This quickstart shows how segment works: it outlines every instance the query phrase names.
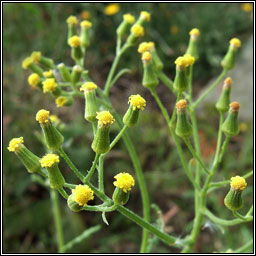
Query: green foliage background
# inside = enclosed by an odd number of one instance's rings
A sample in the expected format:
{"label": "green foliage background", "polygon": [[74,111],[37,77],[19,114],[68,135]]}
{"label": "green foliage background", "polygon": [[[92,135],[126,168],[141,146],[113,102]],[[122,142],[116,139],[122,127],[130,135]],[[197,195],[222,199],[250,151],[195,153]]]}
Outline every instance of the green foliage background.
{"label": "green foliage background", "polygon": [[[70,14],[79,16],[84,9],[90,12],[93,25],[90,47],[87,54],[86,65],[96,83],[103,86],[108,71],[113,60],[115,47],[115,30],[122,19],[122,15],[127,12],[138,16],[141,9],[151,12],[151,22],[147,24],[145,40],[154,40],[165,65],[165,70],[173,79],[174,73],[174,59],[185,52],[188,39],[188,31],[195,26],[201,30],[200,43],[200,61],[196,64],[195,77],[195,93],[199,91],[207,81],[220,71],[219,63],[227,49],[230,38],[237,36],[244,42],[252,33],[252,15],[242,11],[240,4],[218,3],[172,3],[122,4],[119,12],[111,17],[104,14],[105,4],[97,3],[92,4],[80,3],[69,4],[41,3],[3,3],[3,43],[4,51],[3,104],[4,110],[3,125],[4,133],[3,152],[4,166],[3,179],[4,190],[3,203],[4,253],[56,253],[56,241],[48,190],[33,182],[19,161],[6,150],[9,140],[14,137],[23,136],[26,144],[34,153],[40,156],[44,155],[44,150],[34,133],[40,129],[34,118],[38,109],[47,108],[58,115],[66,125],[63,131],[66,139],[66,149],[79,168],[86,170],[90,166],[93,156],[90,146],[92,139],[91,127],[83,119],[84,100],[78,99],[71,108],[56,109],[52,100],[48,97],[32,90],[27,84],[28,71],[24,72],[21,67],[21,61],[34,50],[40,50],[45,56],[51,56],[57,64],[62,61],[69,65],[73,65],[66,42],[66,19]],[[132,74],[119,80],[111,96],[114,106],[120,114],[124,113],[127,107],[124,103],[132,93],[140,93],[147,99],[147,106],[137,127],[133,128],[131,134],[141,161],[149,191],[151,202],[159,205],[166,219],[172,208],[178,210],[166,225],[166,231],[183,236],[191,229],[193,217],[193,194],[182,169],[176,150],[165,123],[155,103],[148,92],[141,86],[142,68],[140,57],[134,47],[119,65],[133,69]],[[138,252],[141,229],[116,213],[108,213],[109,227],[104,224],[99,214],[84,212],[76,214],[69,211],[63,199],[61,205],[65,235],[65,240],[68,241],[88,227],[99,223],[103,226],[100,231],[71,251],[81,253],[90,252],[99,253]],[[228,228],[224,231],[205,219],[205,225],[195,249],[199,252],[222,251],[242,245],[252,236],[251,224]],[[246,131],[233,139],[215,180],[229,179],[233,174],[242,175],[252,167],[252,123],[248,121]],[[106,159],[105,175],[106,193],[111,196],[113,189],[113,176],[120,171],[133,172],[133,168],[123,144],[119,143]],[[216,139],[218,116],[212,105],[205,109],[205,116],[211,116],[211,120],[203,118],[199,120],[199,129],[205,131],[201,136],[205,141],[203,150],[211,152]],[[232,218],[231,214],[223,205],[223,199],[229,188],[225,187],[209,195],[209,208],[222,218]],[[137,186],[132,194],[127,206],[141,215],[141,207],[139,191]],[[167,108],[170,112],[174,104],[173,97],[168,90],[161,85],[157,90]],[[252,202],[252,186],[244,191],[245,211]],[[70,182],[77,182],[66,165],[62,163],[61,169]],[[153,252],[166,253],[172,250],[159,242]],[[170,32],[170,26],[175,26],[178,30],[175,35]],[[115,125],[111,133],[112,139],[118,131]],[[204,159],[209,162],[213,159],[210,152]],[[152,221],[156,222],[157,216],[152,209]],[[191,158],[187,151],[187,159]],[[252,181],[248,180],[249,186]]]}

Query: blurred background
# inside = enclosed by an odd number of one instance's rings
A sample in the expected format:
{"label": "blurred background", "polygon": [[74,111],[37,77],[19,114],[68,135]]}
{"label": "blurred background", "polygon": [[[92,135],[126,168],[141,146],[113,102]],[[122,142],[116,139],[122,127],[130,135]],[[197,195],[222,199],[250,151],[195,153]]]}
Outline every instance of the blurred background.
{"label": "blurred background", "polygon": [[[228,179],[233,175],[242,175],[253,168],[252,113],[252,98],[253,79],[252,66],[253,47],[252,43],[253,21],[253,6],[249,3],[145,3],[126,3],[122,4],[84,3],[65,4],[45,3],[3,3],[3,42],[4,56],[3,79],[3,129],[4,133],[3,152],[4,165],[3,180],[3,248],[5,253],[54,253],[57,249],[49,191],[33,181],[17,158],[6,149],[11,138],[23,136],[26,144],[36,155],[42,156],[45,152],[36,135],[41,129],[34,118],[37,111],[42,108],[48,109],[61,119],[62,131],[66,138],[65,147],[74,163],[82,170],[89,168],[94,155],[90,147],[93,137],[90,125],[83,119],[84,99],[77,99],[72,107],[56,108],[54,100],[31,88],[26,81],[30,71],[23,71],[20,62],[33,51],[38,50],[46,56],[52,57],[56,63],[64,62],[68,65],[73,65],[69,48],[66,43],[66,18],[70,15],[76,15],[80,20],[89,19],[93,24],[91,43],[86,55],[86,67],[93,79],[99,86],[103,86],[113,59],[115,50],[116,30],[122,19],[122,15],[128,12],[138,17],[141,10],[151,12],[151,21],[145,25],[146,34],[142,41],[155,41],[159,54],[165,65],[164,71],[173,79],[175,74],[174,60],[185,52],[189,38],[188,33],[194,26],[200,29],[200,58],[195,67],[193,87],[195,98],[221,70],[220,62],[226,51],[231,37],[238,37],[243,42],[234,75],[240,72],[234,82],[234,87],[241,88],[237,95],[232,94],[232,98],[239,101],[241,93],[245,102],[241,108],[245,111],[239,116],[241,133],[232,140],[214,181]],[[111,100],[118,113],[122,115],[126,111],[128,96],[138,93],[147,99],[147,107],[141,116],[139,124],[129,132],[140,158],[149,192],[151,203],[157,204],[163,215],[166,232],[183,237],[191,230],[193,217],[193,193],[181,165],[173,142],[164,119],[149,92],[141,86],[142,74],[142,64],[136,47],[128,50],[119,65],[131,69],[132,73],[121,78],[111,92]],[[65,241],[69,240],[91,226],[101,223],[101,230],[68,252],[77,253],[134,253],[139,251],[141,229],[116,212],[107,214],[110,226],[106,226],[102,221],[100,214],[89,212],[73,213],[67,208],[65,200],[60,199],[63,221]],[[223,229],[205,218],[203,228],[195,248],[195,252],[224,252],[230,248],[235,249],[247,242],[253,235],[251,223]],[[218,114],[214,107],[215,102],[206,101],[201,109],[199,119],[199,131],[202,154],[207,164],[212,161],[216,143],[218,123]],[[113,177],[117,172],[124,171],[134,173],[133,167],[123,143],[121,141],[106,158],[105,169],[105,178],[106,194],[111,195],[113,191]],[[229,188],[227,186],[208,195],[208,207],[218,216],[225,219],[232,219],[232,215],[223,204],[223,200]],[[157,90],[164,104],[171,114],[176,99],[164,85],[160,84]],[[138,186],[136,186],[126,206],[141,215],[142,210]],[[248,178],[248,187],[244,193],[245,207],[240,212],[245,214],[253,199],[252,178]],[[176,251],[159,242],[151,252],[167,253]],[[64,175],[71,182],[78,182],[65,164],[61,162],[60,166]],[[157,212],[151,208],[152,224],[157,222]],[[111,139],[118,133],[118,128],[114,125],[111,131]],[[192,156],[185,149],[187,160]],[[243,65],[239,65],[239,59],[243,60]],[[220,86],[216,93],[220,93]]]}

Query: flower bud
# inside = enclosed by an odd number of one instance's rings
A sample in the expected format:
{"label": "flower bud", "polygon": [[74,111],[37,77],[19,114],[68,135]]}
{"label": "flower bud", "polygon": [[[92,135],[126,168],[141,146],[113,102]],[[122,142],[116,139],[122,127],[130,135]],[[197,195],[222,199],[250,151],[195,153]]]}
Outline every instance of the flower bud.
{"label": "flower bud", "polygon": [[58,68],[64,81],[69,82],[71,81],[71,75],[69,71],[65,65],[64,63],[60,63],[58,66]]}
{"label": "flower bud", "polygon": [[94,122],[96,121],[97,111],[98,111],[98,107],[95,90],[97,89],[97,85],[91,82],[85,82],[80,89],[80,91],[84,91],[85,101],[85,109],[84,118],[89,121]]}
{"label": "flower bud", "polygon": [[85,20],[80,23],[81,31],[80,35],[81,41],[81,45],[85,48],[87,48],[89,45],[90,44],[89,39],[89,28],[93,27],[92,26],[92,23],[89,21]]}
{"label": "flower bud", "polygon": [[46,168],[48,172],[48,176],[50,185],[50,187],[57,190],[62,188],[65,182],[65,180],[60,171],[58,167],[59,160],[59,156],[55,154],[50,154],[47,154],[43,157],[40,160],[41,167]]}
{"label": "flower bud", "polygon": [[49,118],[49,116],[50,112],[43,109],[39,111],[38,111],[36,115],[36,120],[39,122],[44,134],[45,140],[47,145],[49,149],[54,150],[59,149],[63,143],[64,139],[64,138],[61,134],[52,124]]}
{"label": "flower bud", "polygon": [[140,110],[144,110],[146,103],[145,99],[138,94],[136,95],[131,95],[129,98],[128,104],[130,104],[130,105],[126,113],[123,118],[123,123],[129,127],[133,126],[137,123],[139,116],[139,114]]}
{"label": "flower bud", "polygon": [[128,13],[129,14],[124,14],[123,17],[123,21],[121,23],[118,27],[116,32],[119,37],[123,37],[125,33],[126,34],[127,33],[130,26],[132,24],[136,21],[135,20],[134,16],[132,16],[132,15]]}
{"label": "flower bud", "polygon": [[227,136],[234,136],[238,135],[238,134],[240,130],[238,122],[238,112],[240,108],[240,104],[237,102],[233,102],[229,105],[230,107],[229,112],[227,117],[222,126],[222,132]]}
{"label": "flower bud", "polygon": [[36,88],[37,88],[40,82],[40,76],[36,73],[32,73],[28,78],[28,82],[31,87],[35,89]]}
{"label": "flower bud", "polygon": [[151,90],[154,90],[157,85],[158,85],[159,81],[157,77],[157,75],[153,67],[152,59],[152,55],[147,51],[142,54],[143,68],[144,68],[142,84],[145,87]]}
{"label": "flower bud", "polygon": [[73,98],[70,96],[61,96],[57,97],[55,101],[57,108],[59,108],[65,106],[71,106],[73,103]]}
{"label": "flower bud", "polygon": [[75,186],[75,189],[72,189],[72,193],[68,198],[68,202],[67,200],[68,206],[72,211],[77,212],[81,210],[82,210],[83,207],[87,206],[88,201],[93,200],[94,198],[94,193],[91,188],[87,185],[80,185],[82,184]]}
{"label": "flower bud", "polygon": [[186,111],[187,107],[187,103],[186,100],[181,100],[176,103],[177,113],[177,118],[176,131],[175,129],[176,134],[180,137],[188,137],[192,132],[192,127],[188,120]]}
{"label": "flower bud", "polygon": [[78,22],[77,18],[74,16],[69,16],[66,21],[68,25],[68,31],[67,42],[70,40],[68,39],[75,35],[77,34],[76,27],[76,26]]}
{"label": "flower bud", "polygon": [[199,29],[195,28],[193,29],[189,32],[190,36],[189,44],[187,49],[186,54],[189,54],[195,58],[195,60],[198,60],[199,57],[198,52],[198,38],[200,34],[200,33]]}
{"label": "flower bud", "polygon": [[74,84],[75,84],[80,81],[81,76],[82,72],[82,68],[78,65],[75,65],[72,70],[71,78],[71,82]]}
{"label": "flower bud", "polygon": [[218,111],[224,113],[228,111],[229,110],[230,98],[230,94],[232,82],[232,79],[229,77],[225,79],[221,94],[219,99],[217,103],[216,102],[216,107]]}
{"label": "flower bud", "polygon": [[230,187],[230,189],[224,200],[224,203],[227,208],[233,211],[236,211],[242,208],[243,207],[242,192],[242,191],[246,188],[247,184],[244,178],[239,176],[236,176],[231,178]]}
{"label": "flower bud", "polygon": [[54,63],[54,61],[50,58],[49,58],[42,56],[41,52],[35,51],[33,53],[32,51],[31,57],[34,63],[39,63],[47,69],[51,69],[53,67]]}
{"label": "flower bud", "polygon": [[152,55],[153,64],[154,68],[158,71],[161,71],[163,69],[164,65],[156,51],[154,42],[148,42],[150,52]]}
{"label": "flower bud", "polygon": [[49,70],[44,72],[43,71],[43,76],[46,78],[54,78],[54,73],[52,69]]}
{"label": "flower bud", "polygon": [[116,187],[112,196],[112,198],[115,204],[122,205],[126,204],[129,198],[130,191],[131,189],[135,184],[134,178],[128,173],[120,173],[113,177],[117,180],[113,183]]}
{"label": "flower bud", "polygon": [[145,11],[141,11],[140,16],[138,20],[136,22],[137,25],[141,25],[141,26],[145,24],[145,23],[150,21],[151,17],[150,13]]}
{"label": "flower bud", "polygon": [[127,44],[131,46],[134,46],[137,42],[139,37],[145,36],[144,35],[144,29],[141,25],[135,24],[131,27],[131,33],[127,39]]}
{"label": "flower bud", "polygon": [[98,112],[96,117],[98,120],[98,125],[96,133],[91,148],[92,146],[93,151],[99,154],[101,154],[105,153],[109,150],[110,144],[109,135],[109,131],[110,125],[114,123],[114,121],[115,121],[113,117],[110,113],[109,111],[101,111],[103,112]]}
{"label": "flower bud", "polygon": [[38,157],[25,147],[23,137],[19,137],[21,138],[14,138],[10,141],[8,149],[10,152],[14,152],[18,157],[24,165],[29,173],[33,173],[38,172],[41,170],[41,166],[39,160],[41,159]]}
{"label": "flower bud", "polygon": [[46,80],[42,82],[43,86],[43,93],[45,93],[49,92],[53,94],[55,96],[59,96],[61,94],[61,90],[58,85],[56,81],[55,82],[55,78],[47,78]]}
{"label": "flower bud", "polygon": [[187,58],[183,56],[184,57],[179,57],[175,60],[176,68],[176,73],[174,81],[174,88],[177,92],[181,92],[185,91],[188,87],[189,83],[187,75],[187,69],[189,66],[188,60]]}
{"label": "flower bud", "polygon": [[81,40],[79,36],[75,35],[71,37],[70,37],[68,41],[68,43],[71,48],[71,54],[72,58],[76,61],[78,61],[83,58],[83,55],[81,47]]}
{"label": "flower bud", "polygon": [[27,57],[27,58],[23,60],[22,65],[23,69],[27,70],[26,69],[28,68],[34,72],[35,73],[36,73],[41,77],[43,77],[43,69],[41,68],[32,61],[34,60],[30,57]]}
{"label": "flower bud", "polygon": [[235,38],[234,38],[230,40],[230,45],[228,50],[221,63],[222,67],[226,70],[228,70],[232,69],[235,65],[236,55],[239,47],[240,49],[241,45],[241,41],[239,39]]}

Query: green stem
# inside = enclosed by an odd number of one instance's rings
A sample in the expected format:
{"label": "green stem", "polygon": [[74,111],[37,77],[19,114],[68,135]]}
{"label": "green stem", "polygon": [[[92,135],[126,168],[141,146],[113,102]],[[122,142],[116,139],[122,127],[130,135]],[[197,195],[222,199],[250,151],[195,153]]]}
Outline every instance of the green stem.
{"label": "green stem", "polygon": [[93,174],[96,168],[96,166],[101,154],[96,153],[94,162],[93,163],[88,173],[83,181],[85,183],[89,182],[89,181]]}
{"label": "green stem", "polygon": [[206,216],[215,223],[220,225],[227,226],[232,226],[246,222],[249,222],[253,220],[253,217],[251,216],[247,217],[246,220],[242,220],[238,218],[237,219],[229,220],[225,220],[217,217],[207,209],[206,208],[203,212],[204,215]]}
{"label": "green stem", "polygon": [[104,163],[104,155],[101,155],[99,159],[98,174],[98,185],[99,189],[103,194],[104,192],[104,175],[103,171],[104,171],[103,167]]}
{"label": "green stem", "polygon": [[68,199],[68,195],[64,189],[63,190],[63,186],[62,188],[58,189],[58,191],[62,196],[64,199]]}
{"label": "green stem", "polygon": [[252,205],[246,215],[246,216],[250,216],[252,214],[253,210],[253,205]]}
{"label": "green stem", "polygon": [[185,159],[181,145],[173,127],[171,124],[171,121],[168,113],[157,94],[153,89],[151,92],[152,95],[155,99],[168,125],[172,135],[175,141],[178,153],[186,174],[193,185],[196,189],[200,189],[199,187],[194,180],[194,179],[189,170],[187,162]]}
{"label": "green stem", "polygon": [[205,165],[197,154],[193,148],[193,147],[190,142],[188,138],[186,137],[183,138],[183,139],[188,148],[193,156],[193,157],[197,159],[197,160],[200,164],[204,171],[209,175],[209,171],[207,169]]}
{"label": "green stem", "polygon": [[157,72],[158,78],[162,81],[164,85],[168,87],[172,92],[176,94],[173,87],[173,83],[171,79],[169,79],[167,75],[162,71],[158,71],[160,72]]}
{"label": "green stem", "polygon": [[60,147],[58,150],[60,154],[69,166],[74,172],[78,178],[82,181],[86,178],[85,177],[75,166],[65,152],[64,152],[63,148]]}
{"label": "green stem", "polygon": [[244,221],[248,220],[247,219],[247,217],[245,217],[240,214],[236,211],[233,211],[233,215],[238,218]]}
{"label": "green stem", "polygon": [[58,193],[54,190],[51,189],[50,192],[51,199],[53,207],[53,210],[55,225],[57,233],[58,245],[58,251],[59,253],[63,253],[64,252],[63,248],[64,242],[63,232],[61,218],[60,210],[59,205]]}
{"label": "green stem", "polygon": [[204,99],[212,90],[216,88],[216,87],[224,77],[226,75],[227,71],[228,70],[223,70],[215,82],[206,90],[205,90],[195,102],[193,105],[193,109],[195,109]]}
{"label": "green stem", "polygon": [[213,166],[218,162],[221,146],[222,138],[222,133],[221,129],[224,119],[224,113],[222,112],[220,112],[219,125],[218,135],[217,144],[215,155],[214,159]]}
{"label": "green stem", "polygon": [[126,125],[125,124],[119,133],[112,142],[111,142],[109,151],[104,154],[105,155],[113,148],[123,135],[127,129],[129,127]]}
{"label": "green stem", "polygon": [[231,252],[234,253],[238,253],[236,254],[241,253],[249,253],[249,249],[251,251],[253,251],[253,241],[254,241],[252,238],[251,240],[241,247]]}
{"label": "green stem", "polygon": [[231,137],[227,136],[225,139],[225,140],[222,146],[221,152],[219,156],[218,162],[220,163],[222,160],[224,154],[226,150]]}

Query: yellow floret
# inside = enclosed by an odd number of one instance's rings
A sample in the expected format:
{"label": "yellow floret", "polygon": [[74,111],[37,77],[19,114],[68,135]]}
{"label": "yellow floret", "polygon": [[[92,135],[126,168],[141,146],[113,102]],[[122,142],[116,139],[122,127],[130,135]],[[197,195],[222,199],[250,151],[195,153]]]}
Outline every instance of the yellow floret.
{"label": "yellow floret", "polygon": [[236,112],[239,111],[240,107],[240,104],[237,102],[233,102],[229,105],[232,110]]}
{"label": "yellow floret", "polygon": [[86,206],[88,201],[93,200],[94,198],[94,193],[91,188],[87,185],[80,185],[82,184],[78,185],[72,191],[72,195],[73,195],[72,199],[81,206]]}
{"label": "yellow floret", "polygon": [[128,105],[129,103],[133,106],[133,110],[139,109],[144,110],[144,109],[146,105],[146,100],[138,94],[136,95],[131,95],[129,98]]}
{"label": "yellow floret", "polygon": [[227,77],[224,81],[224,84],[229,85],[231,85],[233,82],[231,77]]}
{"label": "yellow floret", "polygon": [[128,13],[129,14],[124,14],[123,17],[124,20],[130,24],[133,24],[135,21],[135,17],[132,15]]}
{"label": "yellow floret", "polygon": [[41,167],[52,167],[54,164],[59,163],[60,159],[59,161],[59,156],[55,154],[50,154],[52,153],[48,154],[41,158],[39,161],[41,165]]}
{"label": "yellow floret", "polygon": [[251,3],[244,3],[241,5],[241,9],[245,12],[252,12],[253,10],[253,4]]}
{"label": "yellow floret", "polygon": [[85,20],[81,22],[80,25],[81,27],[86,28],[91,28],[92,27],[92,23],[90,21],[86,20]]}
{"label": "yellow floret", "polygon": [[144,28],[140,25],[136,24],[132,26],[131,31],[135,37],[139,37],[144,35]]}
{"label": "yellow floret", "polygon": [[19,137],[21,138],[13,138],[9,143],[9,147],[7,149],[11,152],[17,152],[17,150],[19,150],[21,146],[24,142],[23,137]]}
{"label": "yellow floret", "polygon": [[56,125],[61,122],[60,121],[60,120],[57,115],[50,115],[49,117],[52,123]]}
{"label": "yellow floret", "polygon": [[149,12],[144,11],[143,10],[140,14],[141,17],[147,21],[150,21],[151,16]]}
{"label": "yellow floret", "polygon": [[152,56],[150,52],[147,51],[142,54],[142,58],[140,58],[144,61],[150,61],[152,58]]}
{"label": "yellow floret", "polygon": [[36,88],[38,84],[40,81],[40,76],[36,73],[31,74],[28,78],[28,82],[31,87]]}
{"label": "yellow floret", "polygon": [[242,47],[241,46],[241,42],[238,38],[234,38],[230,40],[230,45],[231,45],[236,48]]}
{"label": "yellow floret", "polygon": [[149,43],[148,41],[148,46],[149,50],[153,50],[155,47],[155,43],[151,41]]}
{"label": "yellow floret", "polygon": [[236,177],[232,177],[231,180],[230,185],[232,189],[242,191],[246,188],[247,184],[244,178],[239,176],[234,176]]}
{"label": "yellow floret", "polygon": [[44,77],[48,78],[53,76],[53,70],[51,70],[43,72]]}
{"label": "yellow floret", "polygon": [[110,16],[116,14],[120,9],[120,5],[117,3],[113,3],[115,4],[111,4],[107,5],[104,9],[104,12],[105,14]]}
{"label": "yellow floret", "polygon": [[194,64],[195,60],[195,58],[189,54],[185,54],[184,57],[187,62],[187,66],[190,66]]}
{"label": "yellow floret", "polygon": [[42,109],[43,110],[39,110],[36,115],[36,121],[37,121],[41,124],[45,124],[49,122],[49,117],[50,111],[49,111]]}
{"label": "yellow floret", "polygon": [[98,125],[101,126],[107,126],[114,123],[115,119],[113,117],[110,113],[109,111],[103,111],[101,112],[97,112],[97,116],[96,117],[98,120]]}
{"label": "yellow floret", "polygon": [[66,104],[67,100],[67,97],[63,96],[58,96],[60,97],[57,97],[55,101],[57,108],[62,107]]}
{"label": "yellow floret", "polygon": [[70,37],[68,41],[69,46],[71,47],[75,47],[76,48],[80,46],[81,45],[81,41],[79,36],[75,35],[75,36]]}
{"label": "yellow floret", "polygon": [[66,20],[67,23],[71,25],[76,25],[78,22],[77,18],[74,16],[69,16]]}
{"label": "yellow floret", "polygon": [[147,42],[144,42],[140,43],[140,44],[138,48],[138,52],[140,53],[143,53],[150,50],[149,43]]}
{"label": "yellow floret", "polygon": [[47,78],[43,83],[42,81],[43,87],[43,93],[52,92],[54,92],[56,88],[58,85],[55,81],[55,79],[53,78]]}
{"label": "yellow floret", "polygon": [[23,69],[27,69],[33,62],[33,59],[30,57],[28,57],[24,59],[22,63],[22,67]]}
{"label": "yellow floret", "polygon": [[188,65],[187,59],[184,57],[179,57],[175,60],[175,64],[179,67],[187,67]]}
{"label": "yellow floret", "polygon": [[39,62],[39,61],[41,57],[41,52],[39,51],[35,51],[31,53],[31,57],[34,63],[35,62]]}
{"label": "yellow floret", "polygon": [[117,180],[113,182],[114,186],[121,188],[125,193],[126,193],[131,190],[131,188],[135,185],[135,181],[133,177],[128,173],[120,173],[113,177]]}
{"label": "yellow floret", "polygon": [[194,28],[188,33],[192,36],[194,36],[198,37],[200,34],[200,32],[198,28]]}
{"label": "yellow floret", "polygon": [[179,100],[176,104],[177,109],[185,109],[187,106],[187,101],[185,100]]}
{"label": "yellow floret", "polygon": [[95,83],[91,82],[87,82],[85,83],[81,86],[80,91],[89,92],[93,91],[97,89],[97,85]]}

